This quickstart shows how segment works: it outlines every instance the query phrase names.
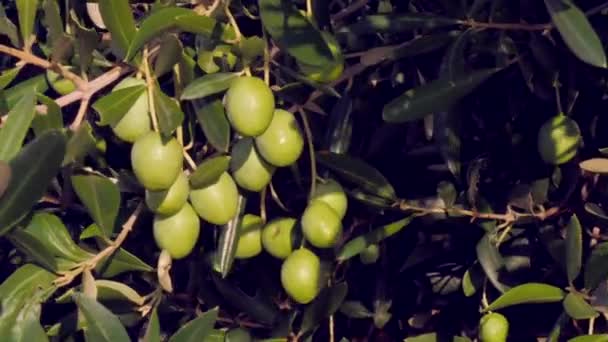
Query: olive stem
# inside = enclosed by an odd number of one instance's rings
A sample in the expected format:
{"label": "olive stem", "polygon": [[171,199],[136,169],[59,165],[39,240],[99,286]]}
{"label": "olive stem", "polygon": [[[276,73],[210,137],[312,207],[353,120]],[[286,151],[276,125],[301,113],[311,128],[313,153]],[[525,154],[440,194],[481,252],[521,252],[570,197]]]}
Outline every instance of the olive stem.
{"label": "olive stem", "polygon": [[157,119],[154,98],[154,79],[152,78],[148,60],[148,49],[149,48],[145,47],[143,53],[143,66],[146,80],[148,96],[150,115],[151,120],[154,131],[157,132],[159,131],[158,121]]}
{"label": "olive stem", "polygon": [[306,114],[302,108],[298,108],[298,111],[301,116],[303,124],[309,150],[310,163],[311,173],[311,181],[309,195],[308,199],[310,202],[313,198],[315,193],[317,173],[315,153],[312,133],[310,128]]}
{"label": "olive stem", "polygon": [[265,45],[264,52],[264,56],[263,71],[265,84],[269,86],[270,84],[270,58],[271,60],[269,45],[269,40],[267,36],[266,30],[262,28],[262,32]]}
{"label": "olive stem", "polygon": [[235,19],[230,10],[228,5],[226,5],[224,9],[229,21],[232,27],[234,28],[236,37],[235,38],[235,42],[239,42],[242,38],[242,34],[238,25]]}
{"label": "olive stem", "polygon": [[267,221],[266,206],[266,198],[268,187],[269,186],[265,186],[260,193],[260,216],[264,225]]}
{"label": "olive stem", "polygon": [[183,149],[183,154],[184,158],[186,161],[189,167],[194,171],[196,168],[196,164],[194,161],[185,149]]}
{"label": "olive stem", "polygon": [[79,109],[75,118],[72,123],[71,122],[70,128],[72,131],[76,131],[80,126],[86,115],[87,110],[90,99],[88,96],[87,97],[83,97],[80,104]]}

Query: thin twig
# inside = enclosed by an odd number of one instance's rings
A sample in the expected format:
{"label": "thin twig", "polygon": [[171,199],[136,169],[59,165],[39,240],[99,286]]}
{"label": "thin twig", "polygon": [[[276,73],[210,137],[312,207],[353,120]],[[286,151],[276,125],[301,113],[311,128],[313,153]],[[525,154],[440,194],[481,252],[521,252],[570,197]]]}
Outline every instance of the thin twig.
{"label": "thin twig", "polygon": [[317,172],[316,167],[316,163],[314,145],[312,132],[310,128],[306,114],[302,108],[299,108],[298,111],[302,119],[303,124],[309,150],[310,163],[311,173],[311,182],[308,200],[310,201],[313,199],[315,192]]}
{"label": "thin twig", "polygon": [[70,130],[75,131],[79,128],[86,115],[90,99],[89,97],[83,97],[81,100],[80,106],[78,110],[77,114],[70,126]]}
{"label": "thin twig", "polygon": [[186,161],[188,165],[193,171],[196,170],[196,164],[189,154],[188,154],[186,150],[183,150],[183,154],[184,158]]}
{"label": "thin twig", "polygon": [[154,131],[157,132],[159,131],[159,127],[158,120],[156,114],[154,93],[154,89],[155,85],[151,73],[148,60],[148,49],[146,46],[143,53],[143,66],[146,80],[148,96],[150,115],[151,120]]}

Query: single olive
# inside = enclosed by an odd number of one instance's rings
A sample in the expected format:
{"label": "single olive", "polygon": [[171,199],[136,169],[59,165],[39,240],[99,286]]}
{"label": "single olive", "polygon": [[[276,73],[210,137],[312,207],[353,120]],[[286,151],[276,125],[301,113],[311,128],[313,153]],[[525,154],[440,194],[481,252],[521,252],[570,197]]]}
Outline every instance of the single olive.
{"label": "single olive", "polygon": [[[46,74],[47,81],[51,86],[52,89],[61,95],[66,95],[76,90],[76,84],[70,80],[65,78],[61,75],[55,72],[50,69],[47,69]],[[74,67],[68,67],[68,70],[72,70]]]}
{"label": "single olive", "polygon": [[186,202],[189,194],[189,185],[187,177],[183,172],[181,172],[169,189],[156,191],[146,190],[145,195],[145,201],[149,209],[158,214],[169,215],[173,214],[180,210]]}
{"label": "single olive", "polygon": [[[137,99],[124,116],[119,120],[111,125],[111,128],[114,134],[121,140],[131,143],[135,142],[138,138],[151,131],[151,120],[149,110],[148,94],[145,90]],[[139,85],[143,85],[147,84],[144,80],[131,77],[127,77],[121,81],[114,87],[113,91],[135,86]]]}
{"label": "single olive", "polygon": [[337,213],[325,202],[318,200],[314,200],[309,203],[301,217],[301,224],[304,237],[314,246],[320,248],[329,248],[335,245],[342,233],[342,225],[341,220]]}
{"label": "single olive", "polygon": [[507,340],[509,329],[509,323],[507,319],[502,314],[494,312],[485,315],[480,319],[479,328],[479,334],[480,342],[506,342]]}
{"label": "single olive", "polygon": [[581,132],[577,123],[572,119],[562,113],[548,120],[540,127],[537,140],[537,145],[538,151],[541,157],[546,163],[556,165],[564,164],[572,159],[577,153],[582,141]]}
{"label": "single olive", "polygon": [[151,131],[140,137],[133,145],[131,152],[131,162],[133,171],[137,179],[145,189],[155,191],[169,189],[182,171],[183,166],[182,147],[175,138],[171,138],[166,141],[158,132]]}
{"label": "single olive", "polygon": [[278,167],[284,167],[293,164],[300,156],[303,150],[304,142],[301,130],[299,125],[293,114],[283,109],[276,109],[270,124],[266,130],[259,136],[255,138],[255,142],[257,150],[264,159],[271,164]]}
{"label": "single olive", "polygon": [[261,217],[255,215],[247,214],[243,216],[240,226],[239,237],[235,254],[235,258],[240,259],[244,259],[253,257],[261,253],[262,249],[262,234],[263,222]]}
{"label": "single olive", "polygon": [[249,342],[253,341],[251,334],[246,330],[242,328],[234,328],[229,330],[228,330],[223,341],[228,342]]}
{"label": "single olive", "polygon": [[155,215],[153,225],[153,233],[156,244],[161,249],[167,250],[173,259],[180,259],[185,257],[191,253],[198,239],[200,232],[200,220],[190,204],[185,203],[183,207],[176,213],[172,215]]}
{"label": "single olive", "polygon": [[224,103],[228,119],[234,129],[243,136],[248,136],[253,137],[262,134],[267,128],[271,121],[275,107],[274,95],[271,89],[260,78],[248,76],[244,76],[238,78],[232,82],[225,95]]}
{"label": "single olive", "polygon": [[380,254],[379,251],[379,246],[376,244],[371,244],[362,251],[359,255],[360,261],[364,264],[371,264],[375,263],[378,259]]}
{"label": "single olive", "polygon": [[201,218],[210,223],[217,225],[222,225],[228,223],[237,214],[239,193],[236,184],[230,175],[225,171],[216,182],[205,187],[196,189],[191,189],[189,198],[195,210]]}
{"label": "single olive", "polygon": [[270,164],[260,157],[251,138],[242,138],[233,145],[231,153],[230,168],[232,176],[237,184],[241,187],[247,190],[257,192],[261,191],[264,187],[270,183],[275,167]]}
{"label": "single olive", "polygon": [[340,184],[333,179],[329,178],[323,182],[317,182],[315,189],[315,193],[312,199],[317,199],[322,201],[329,205],[338,215],[340,219],[343,219],[346,213],[347,209],[348,200],[344,190]]}
{"label": "single olive", "polygon": [[289,217],[279,217],[271,221],[265,225],[262,231],[262,244],[265,250],[274,257],[281,259],[285,259],[292,253],[293,249],[292,232],[297,222],[296,219]]}
{"label": "single olive", "polygon": [[319,284],[320,276],[320,260],[317,255],[308,249],[304,248],[300,248],[291,253],[284,261],[281,268],[281,282],[284,289],[290,297],[300,304],[305,304],[309,303],[318,295],[320,288]]}

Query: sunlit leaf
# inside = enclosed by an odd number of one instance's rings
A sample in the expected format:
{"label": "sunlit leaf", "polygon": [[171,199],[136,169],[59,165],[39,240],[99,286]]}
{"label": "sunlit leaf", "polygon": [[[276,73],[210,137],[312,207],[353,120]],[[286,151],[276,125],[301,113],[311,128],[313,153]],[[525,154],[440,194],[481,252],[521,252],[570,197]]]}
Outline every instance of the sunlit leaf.
{"label": "sunlit leaf", "polygon": [[146,85],[136,85],[116,90],[100,98],[92,104],[92,108],[97,111],[100,117],[98,124],[101,126],[110,125],[114,125],[119,122],[122,118],[133,106],[146,90]]}
{"label": "sunlit leaf", "polygon": [[565,298],[563,302],[563,306],[565,311],[572,319],[579,320],[594,318],[600,315],[580,294],[570,292]]}
{"label": "sunlit leaf", "polygon": [[187,342],[202,341],[211,333],[218,316],[219,309],[217,307],[204,313],[198,317],[188,322],[179,329],[175,334],[170,337],[169,342]]}
{"label": "sunlit leaf", "polygon": [[119,58],[123,58],[126,54],[136,34],[135,20],[134,19],[131,7],[128,1],[118,0],[99,0],[98,3],[101,16],[106,27],[112,36],[111,43],[114,52]]}
{"label": "sunlit leaf", "polygon": [[19,26],[23,42],[27,42],[34,33],[34,26],[36,18],[36,14],[38,5],[38,0],[14,0],[17,7],[19,22]]}
{"label": "sunlit leaf", "polygon": [[72,185],[76,193],[87,209],[89,213],[97,225],[101,227],[106,237],[111,236],[120,205],[121,200],[119,190],[117,185],[107,178],[97,175],[91,174],[89,175],[73,175],[71,178]]}
{"label": "sunlit leaf", "polygon": [[212,74],[208,74],[192,81],[183,91],[181,97],[182,100],[188,100],[200,98],[221,92],[229,88],[233,80],[237,78],[239,74],[233,73],[216,73]]}
{"label": "sunlit leaf", "polygon": [[87,327],[85,331],[88,340],[93,340],[102,342],[129,342],[130,339],[124,327],[116,315],[115,315],[108,309],[97,301],[79,293],[74,295],[74,299],[86,320],[87,322]]}
{"label": "sunlit leaf", "polygon": [[483,311],[496,310],[510,306],[522,304],[549,303],[561,301],[565,296],[565,292],[560,288],[550,285],[542,283],[526,283],[512,288],[507,291],[502,295],[487,306]]}
{"label": "sunlit leaf", "polygon": [[228,170],[231,157],[220,155],[221,156],[210,157],[204,160],[195,170],[190,177],[190,183],[192,188],[196,189],[205,187],[214,183],[219,179],[222,174]]}
{"label": "sunlit leaf", "polygon": [[8,114],[8,118],[0,131],[0,160],[9,161],[15,156],[16,156],[21,148],[27,133],[29,130],[35,115],[35,96],[33,92],[27,92],[15,106],[11,110]]}
{"label": "sunlit leaf", "polygon": [[230,125],[226,116],[223,104],[220,100],[215,100],[210,102],[206,102],[202,100],[195,100],[192,104],[196,114],[197,120],[210,144],[219,151],[228,152],[228,149],[230,141]]}
{"label": "sunlit leaf", "polygon": [[347,260],[359,254],[369,246],[377,243],[397,233],[407,226],[415,216],[411,216],[391,223],[377,228],[365,234],[352,239],[345,244],[337,254],[337,259],[341,261]]}
{"label": "sunlit leaf", "polygon": [[160,131],[165,136],[171,136],[174,131],[181,125],[184,119],[184,114],[176,100],[166,95],[162,90],[155,86],[153,94],[155,98],[154,103]]}

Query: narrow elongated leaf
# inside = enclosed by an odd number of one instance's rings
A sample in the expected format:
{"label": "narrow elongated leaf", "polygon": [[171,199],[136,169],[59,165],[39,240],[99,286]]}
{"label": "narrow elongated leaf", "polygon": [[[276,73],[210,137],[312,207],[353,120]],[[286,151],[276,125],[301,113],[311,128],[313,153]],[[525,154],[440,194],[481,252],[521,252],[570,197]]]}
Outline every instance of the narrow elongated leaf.
{"label": "narrow elongated leaf", "polygon": [[20,82],[13,86],[9,88],[5,89],[4,94],[6,101],[6,103],[9,108],[13,108],[26,94],[32,91],[35,93],[45,93],[48,89],[48,83],[46,79],[45,74],[43,73]]}
{"label": "narrow elongated leaf", "polygon": [[603,68],[607,67],[606,57],[603,46],[596,32],[592,27],[584,13],[570,0],[545,0],[545,4],[553,22],[557,28],[569,49],[581,60],[591,65]]}
{"label": "narrow elongated leaf", "polygon": [[361,318],[368,318],[373,316],[373,313],[367,309],[360,301],[354,301],[348,300],[343,302],[340,306],[339,311],[346,316],[350,318],[360,319]]}
{"label": "narrow elongated leaf", "polygon": [[46,115],[35,115],[35,116],[31,124],[33,130],[36,136],[39,136],[43,133],[50,130],[59,130],[63,128],[63,117],[61,109],[54,100],[48,97],[38,93],[37,97],[39,102],[47,107],[47,111]]}
{"label": "narrow elongated leaf", "polygon": [[100,275],[101,277],[110,278],[123,273],[131,271],[148,272],[154,271],[154,269],[136,256],[121,247],[112,255],[105,259],[96,266],[96,270]]}
{"label": "narrow elongated leaf", "polygon": [[432,333],[428,333],[412,337],[409,337],[404,340],[404,342],[437,342],[441,341],[462,342],[472,342],[469,338],[461,336],[451,336],[434,332]]}
{"label": "narrow elongated leaf", "polygon": [[102,97],[92,104],[93,109],[98,112],[100,119],[98,123],[100,126],[113,125],[120,121],[124,115],[128,112],[139,98],[146,90],[146,85],[136,85],[130,87],[122,88],[114,91],[109,94]]}
{"label": "narrow elongated leaf", "polygon": [[112,47],[116,55],[120,58],[122,58],[126,55],[135,34],[135,21],[131,7],[128,1],[120,0],[98,0],[99,12],[106,27],[112,36]]}
{"label": "narrow elongated leaf", "polygon": [[346,155],[327,152],[317,152],[317,161],[338,174],[345,179],[358,185],[363,189],[377,196],[389,199],[396,199],[395,190],[385,177],[379,171],[360,159]]}
{"label": "narrow elongated leaf", "polygon": [[154,93],[155,99],[154,104],[160,130],[163,135],[169,137],[175,130],[175,129],[181,125],[184,119],[184,114],[179,105],[175,100],[168,96],[161,90],[157,87],[154,87]]}
{"label": "narrow elongated leaf", "polygon": [[35,115],[35,96],[33,92],[27,92],[23,97],[11,110],[8,114],[7,120],[0,133],[0,160],[9,161],[18,153],[22,146],[27,133],[29,130]]}
{"label": "narrow elongated leaf", "polygon": [[246,313],[254,319],[261,322],[269,324],[274,324],[279,315],[279,311],[275,305],[268,298],[262,297],[259,293],[252,297],[243,292],[243,291],[231,282],[222,278],[216,274],[212,272],[212,279],[218,291],[225,299],[229,304]]}
{"label": "narrow elongated leaf", "polygon": [[340,154],[346,153],[348,151],[352,137],[352,119],[353,101],[351,97],[345,94],[335,104],[331,112],[328,125],[324,139],[325,149],[333,153]]}
{"label": "narrow elongated leaf", "polygon": [[166,35],[161,42],[159,48],[163,53],[158,55],[154,62],[154,74],[158,77],[160,77],[167,73],[171,71],[176,64],[180,61],[183,51],[182,45],[179,39],[174,35]]}
{"label": "narrow elongated leaf", "polygon": [[587,259],[585,267],[584,280],[585,278],[585,288],[589,290],[593,290],[603,281],[608,277],[608,242],[607,242],[596,245],[593,249],[590,256]]}
{"label": "narrow elongated leaf", "polygon": [[233,73],[216,73],[212,74],[208,74],[192,81],[183,91],[181,98],[183,100],[190,100],[200,98],[221,92],[229,88],[233,80],[237,78],[239,74]]}
{"label": "narrow elongated leaf", "polygon": [[402,95],[393,100],[383,107],[383,120],[390,123],[402,123],[421,119],[425,116],[440,111],[448,110],[462,98],[470,93],[481,84],[496,72],[498,69],[493,68],[477,70],[467,75],[461,76],[451,80],[445,78],[441,78],[416,88],[408,90]]}
{"label": "narrow elongated leaf", "polygon": [[379,33],[404,32],[420,29],[430,29],[457,25],[459,20],[455,19],[420,13],[411,13],[401,14],[387,14],[371,15],[365,16],[360,20],[353,24],[341,28],[338,32],[340,34],[346,34],[359,35]]}
{"label": "narrow elongated leaf", "polygon": [[582,237],[582,227],[575,213],[573,214],[570,219],[566,228],[566,260],[568,281],[572,284],[579,274],[581,269],[583,244]]}
{"label": "narrow elongated leaf", "polygon": [[220,156],[212,157],[208,158],[202,162],[192,174],[190,177],[190,183],[192,188],[196,189],[205,187],[212,184],[216,182],[220,177],[229,167],[231,156]]}
{"label": "narrow elongated leaf", "polygon": [[114,229],[114,225],[120,206],[120,192],[118,186],[107,178],[97,175],[73,175],[71,178],[72,185],[76,193],[97,225],[101,228],[106,237],[110,237]]}
{"label": "narrow elongated leaf", "polygon": [[237,201],[238,208],[237,215],[224,226],[220,234],[214,266],[215,270],[221,274],[223,278],[227,277],[232,267],[234,260],[239,238],[240,227],[242,223],[243,213],[247,201],[245,197],[239,195],[238,202]]}
{"label": "narrow elongated leaf", "polygon": [[477,258],[486,275],[494,287],[503,293],[509,290],[509,286],[501,282],[499,278],[499,273],[504,266],[504,260],[493,243],[488,232],[479,241],[476,247]]}
{"label": "narrow elongated leaf", "polygon": [[377,243],[399,232],[404,228],[413,220],[414,216],[408,217],[377,228],[365,234],[352,239],[345,244],[337,255],[337,259],[341,261],[347,260],[359,254],[369,246]]}
{"label": "narrow elongated leaf", "polygon": [[567,341],[569,342],[608,342],[608,334],[594,334],[592,335],[583,335],[572,338]]}
{"label": "narrow elongated leaf", "polygon": [[93,135],[93,130],[89,122],[85,121],[75,132],[73,132],[68,141],[66,153],[62,166],[65,166],[71,163],[79,163],[88,155],[96,151],[96,139]]}
{"label": "narrow elongated leaf", "polygon": [[521,304],[544,303],[548,303],[557,302],[563,300],[565,296],[565,292],[559,288],[554,286],[542,283],[527,283],[512,288],[499,297],[483,310],[486,312],[492,310],[496,310],[510,306]]}
{"label": "narrow elongated leaf", "polygon": [[58,271],[58,264],[50,250],[40,240],[35,237],[20,230],[15,230],[8,235],[8,238],[11,243],[28,258],[32,261],[38,264],[48,270],[54,272]]}
{"label": "narrow elongated leaf", "polygon": [[580,294],[570,292],[566,297],[563,302],[563,306],[565,311],[572,319],[579,320],[594,318],[600,315]]}
{"label": "narrow elongated leaf", "polygon": [[13,22],[7,17],[4,7],[2,3],[0,3],[0,35],[4,35],[8,37],[12,45],[16,47],[21,47],[19,36],[17,28]]}
{"label": "narrow elongated leaf", "polygon": [[4,89],[7,86],[15,79],[22,67],[18,66],[20,67],[16,67],[2,71],[0,74],[0,90]]}
{"label": "narrow elongated leaf", "polygon": [[217,307],[204,313],[198,317],[190,321],[180,328],[175,334],[170,337],[169,342],[191,342],[204,340],[212,331],[218,316],[219,308]]}
{"label": "narrow elongated leaf", "polygon": [[116,315],[115,315],[104,306],[95,300],[88,297],[82,294],[78,293],[74,295],[75,301],[86,320],[87,321],[86,336],[91,340],[102,342],[129,342],[130,339],[124,327]]}
{"label": "narrow elongated leaf", "polygon": [[146,330],[143,340],[146,342],[161,342],[160,329],[160,325],[158,317],[157,308],[154,309],[151,314]]}
{"label": "narrow elongated leaf", "polygon": [[465,273],[462,279],[462,289],[465,296],[469,297],[473,295],[483,286],[484,274],[482,269],[480,265],[476,263],[469,268]]}
{"label": "narrow elongated leaf", "polygon": [[50,341],[44,329],[40,323],[40,317],[41,305],[38,303],[33,303],[23,308],[17,317],[14,325],[11,330],[11,335],[1,335],[8,341],[20,342],[39,341],[41,342]]}
{"label": "narrow elongated leaf", "polygon": [[297,9],[290,1],[284,0],[259,0],[260,15],[264,28],[269,32],[271,37],[291,55],[300,62],[316,66],[327,66],[334,62],[334,58],[327,44],[323,38],[320,31],[316,29],[310,21],[303,15]]}
{"label": "narrow elongated leaf", "polygon": [[0,237],[7,232],[27,214],[38,200],[42,197],[51,181],[56,175],[64,157],[66,146],[66,139],[63,133],[58,131],[48,131],[25,146],[16,157],[11,160],[9,164],[13,175],[19,175],[19,177],[12,177],[6,190],[0,201]]}
{"label": "narrow elongated leaf", "polygon": [[23,42],[27,42],[34,33],[34,25],[36,17],[37,8],[38,4],[38,0],[16,0],[15,2],[18,11],[19,25]]}
{"label": "narrow elongated leaf", "polygon": [[206,102],[202,100],[196,100],[192,102],[196,114],[197,120],[209,143],[218,150],[224,152],[228,152],[230,140],[230,125],[226,116],[224,106],[220,100],[215,100],[211,102]]}
{"label": "narrow elongated leaf", "polygon": [[10,183],[11,177],[12,177],[12,173],[9,164],[5,162],[1,161],[0,162],[0,197],[1,199],[3,195],[7,188]]}
{"label": "narrow elongated leaf", "polygon": [[346,282],[342,282],[333,286],[324,288],[314,300],[307,307],[303,314],[302,323],[299,331],[303,333],[309,331],[316,327],[321,321],[334,314],[340,307],[348,292],[348,286]]}

